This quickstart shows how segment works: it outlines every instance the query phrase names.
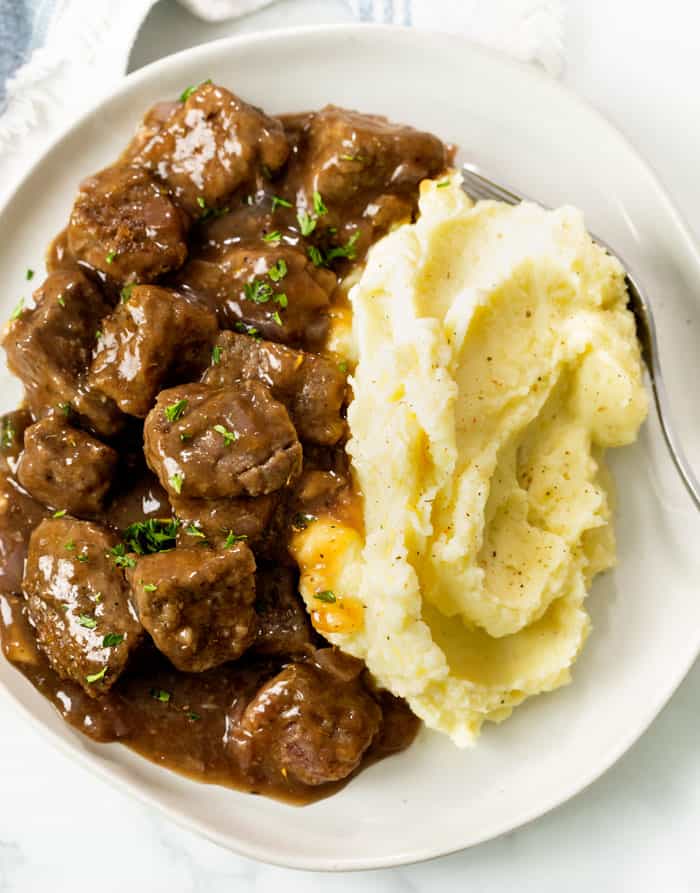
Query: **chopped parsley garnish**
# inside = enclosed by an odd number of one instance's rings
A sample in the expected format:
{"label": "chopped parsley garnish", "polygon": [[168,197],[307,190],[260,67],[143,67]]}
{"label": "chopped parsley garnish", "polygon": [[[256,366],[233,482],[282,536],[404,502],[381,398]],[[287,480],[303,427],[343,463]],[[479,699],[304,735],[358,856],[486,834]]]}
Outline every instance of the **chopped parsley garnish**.
{"label": "chopped parsley garnish", "polygon": [[200,208],[205,209],[206,207],[206,202],[203,196],[197,196],[196,201]]}
{"label": "chopped parsley garnish", "polygon": [[114,250],[110,250],[105,256],[105,260],[107,264],[112,264],[118,253]]}
{"label": "chopped parsley garnish", "polygon": [[263,241],[267,243],[273,243],[277,244],[281,241],[282,235],[279,230],[275,230],[262,236]]}
{"label": "chopped parsley garnish", "polygon": [[269,278],[274,282],[278,282],[286,276],[288,271],[287,265],[284,259],[280,258],[268,271]]}
{"label": "chopped parsley garnish", "polygon": [[96,682],[101,681],[104,677],[107,671],[107,666],[104,666],[100,671],[94,674],[90,674],[85,677],[88,684],[92,684]]}
{"label": "chopped parsley garnish", "polygon": [[288,299],[286,293],[279,293],[275,295],[273,300],[283,309],[286,309],[288,305]]}
{"label": "chopped parsley garnish", "polygon": [[313,232],[316,227],[317,221],[315,217],[309,214],[306,210],[297,211],[297,220],[299,224],[301,235],[305,237],[309,236]]}
{"label": "chopped parsley garnish", "polygon": [[342,154],[338,157],[342,160],[357,162],[361,162],[365,160],[362,155],[356,154],[355,155],[349,154]]}
{"label": "chopped parsley garnish", "polygon": [[69,551],[71,551],[75,550],[76,546],[75,542],[73,540],[69,540],[65,545],[65,549]]}
{"label": "chopped parsley garnish", "polygon": [[213,430],[222,436],[224,440],[224,446],[229,446],[238,439],[238,433],[228,430],[224,425],[218,424],[213,426]]}
{"label": "chopped parsley garnish", "polygon": [[191,536],[204,539],[206,535],[196,524],[192,523],[186,528],[186,533]]}
{"label": "chopped parsley garnish", "polygon": [[136,560],[131,556],[127,554],[124,544],[119,544],[110,550],[110,553],[116,566],[123,568],[133,568],[136,564]]}
{"label": "chopped parsley garnish", "polygon": [[272,314],[272,318],[275,323],[282,328],[283,324],[282,320],[278,311],[274,311]]}
{"label": "chopped parsley garnish", "polygon": [[124,634],[112,633],[107,633],[103,638],[102,644],[104,648],[111,647],[115,647],[122,643],[125,637]]}
{"label": "chopped parsley garnish", "polygon": [[308,255],[315,267],[320,267],[325,265],[324,257],[321,251],[315,246],[312,245],[307,248]]}
{"label": "chopped parsley garnish", "polygon": [[313,207],[315,212],[317,216],[321,216],[326,214],[328,210],[324,203],[321,195],[318,191],[314,191],[313,196]]}
{"label": "chopped parsley garnish", "polygon": [[314,598],[326,603],[336,603],[336,597],[334,593],[330,590],[326,590],[316,593],[314,596]]}
{"label": "chopped parsley garnish", "polygon": [[209,78],[196,85],[190,85],[180,94],[179,101],[183,103],[200,87],[207,84],[211,84],[212,82],[211,78]]}
{"label": "chopped parsley garnish", "polygon": [[58,408],[62,411],[65,416],[68,417],[72,414],[73,410],[72,406],[70,402],[63,402],[58,404]]}
{"label": "chopped parsley garnish", "polygon": [[167,421],[172,423],[177,421],[182,417],[186,410],[188,405],[188,400],[183,398],[167,406],[164,411]]}
{"label": "chopped parsley garnish", "polygon": [[202,196],[197,196],[196,201],[199,206],[202,210],[202,212],[198,218],[203,221],[211,217],[217,218],[229,213],[230,208],[227,206],[220,208],[214,208],[208,206],[204,197]]}
{"label": "chopped parsley garnish", "polygon": [[158,584],[149,583],[147,584],[142,584],[145,592],[153,592],[157,591],[158,586],[156,585]]}
{"label": "chopped parsley garnish", "polygon": [[193,435],[191,433],[185,432],[181,432],[180,435],[180,440],[183,442],[192,439]]}
{"label": "chopped parsley garnish", "polygon": [[201,719],[200,715],[193,711],[190,711],[185,714],[187,718],[193,721],[197,721]]}
{"label": "chopped parsley garnish", "polygon": [[222,353],[222,348],[217,345],[213,347],[211,354],[211,361],[212,365],[218,365],[221,359]]}
{"label": "chopped parsley garnish", "polygon": [[266,303],[272,298],[272,289],[270,285],[262,280],[258,279],[252,281],[244,284],[244,293],[245,299],[249,300],[257,304]]}
{"label": "chopped parsley garnish", "polygon": [[351,260],[356,257],[356,251],[355,247],[360,235],[359,231],[352,235],[346,244],[342,246],[336,246],[327,250],[325,259],[327,264],[338,258],[346,258]]}
{"label": "chopped parsley garnish", "polygon": [[444,188],[450,185],[450,181],[449,178],[437,183],[437,188]]}
{"label": "chopped parsley garnish", "polygon": [[179,524],[177,518],[165,519],[159,519],[151,518],[142,522],[134,522],[125,529],[123,539],[130,552],[140,555],[152,554],[161,551],[168,550],[174,547]]}
{"label": "chopped parsley garnish", "polygon": [[3,449],[10,449],[13,445],[16,432],[11,419],[7,418],[2,420],[2,431],[0,439]]}
{"label": "chopped parsley garnish", "polygon": [[78,624],[82,627],[89,629],[95,629],[97,625],[96,619],[90,615],[84,614],[80,614],[78,618]]}
{"label": "chopped parsley garnish", "polygon": [[234,330],[240,333],[249,335],[257,340],[261,340],[261,337],[257,328],[246,324],[241,322],[236,322],[234,325]]}
{"label": "chopped parsley garnish", "polygon": [[317,520],[315,515],[304,513],[296,513],[292,519],[292,528],[298,531],[306,529],[309,523]]}
{"label": "chopped parsley garnish", "polygon": [[132,291],[134,287],[135,283],[129,283],[122,288],[120,292],[120,296],[122,303],[127,303],[131,296]]}
{"label": "chopped parsley garnish", "polygon": [[93,597],[95,603],[99,603],[102,599],[102,593],[98,591]]}
{"label": "chopped parsley garnish", "polygon": [[247,535],[237,535],[231,530],[228,534],[226,539],[224,543],[224,548],[230,548],[236,543],[240,541],[244,541],[248,539]]}
{"label": "chopped parsley garnish", "polygon": [[33,279],[34,275],[34,270],[30,268],[29,267],[26,271],[26,280],[29,281]]}
{"label": "chopped parsley garnish", "polygon": [[10,321],[17,320],[22,314],[24,309],[25,299],[21,298],[15,307],[10,317]]}
{"label": "chopped parsley garnish", "polygon": [[165,690],[161,689],[151,688],[149,693],[152,698],[161,702],[166,703],[170,701],[171,697],[171,693]]}
{"label": "chopped parsley garnish", "polygon": [[57,299],[57,303],[63,308],[66,306],[64,297],[60,294]]}
{"label": "chopped parsley garnish", "polygon": [[81,554],[77,556],[77,560],[82,563],[86,563],[89,559],[89,557],[87,553],[81,553]]}
{"label": "chopped parsley garnish", "polygon": [[99,341],[103,336],[103,332],[101,330],[97,330],[95,334],[95,339]]}
{"label": "chopped parsley garnish", "polygon": [[282,198],[277,196],[273,196],[272,201],[272,212],[278,207],[291,208],[292,204],[288,201]]}
{"label": "chopped parsley garnish", "polygon": [[176,494],[180,495],[184,478],[182,474],[176,472],[169,480],[169,482]]}
{"label": "chopped parsley garnish", "polygon": [[348,370],[348,366],[347,362],[343,361],[338,363],[338,368],[341,372],[345,374]]}

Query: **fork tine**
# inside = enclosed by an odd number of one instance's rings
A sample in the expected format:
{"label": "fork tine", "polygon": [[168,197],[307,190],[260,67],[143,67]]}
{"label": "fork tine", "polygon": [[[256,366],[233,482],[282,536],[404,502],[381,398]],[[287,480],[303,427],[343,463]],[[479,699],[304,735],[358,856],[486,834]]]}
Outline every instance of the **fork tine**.
{"label": "fork tine", "polygon": [[462,169],[464,187],[468,194],[478,199],[490,199],[504,202],[514,206],[524,200],[523,196],[494,182],[480,173],[473,165],[465,164]]}

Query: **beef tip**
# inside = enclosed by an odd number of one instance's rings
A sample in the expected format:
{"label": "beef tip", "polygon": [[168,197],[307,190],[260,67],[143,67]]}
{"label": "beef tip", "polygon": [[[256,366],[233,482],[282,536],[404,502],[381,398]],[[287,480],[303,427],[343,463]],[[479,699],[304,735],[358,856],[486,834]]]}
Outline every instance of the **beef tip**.
{"label": "beef tip", "polygon": [[20,593],[21,584],[30,536],[33,530],[48,514],[46,508],[28,495],[17,483],[13,477],[7,474],[0,474],[0,593]]}
{"label": "beef tip", "polygon": [[295,480],[301,471],[302,451],[295,430],[283,405],[272,398],[268,389],[258,382],[249,381],[222,388],[212,388],[202,384],[185,385],[161,392],[145,423],[144,434],[146,460],[170,496],[203,499],[264,495],[275,491]]}
{"label": "beef tip", "polygon": [[316,648],[313,652],[313,661],[320,669],[326,672],[341,682],[349,682],[359,677],[366,668],[363,661],[340,650],[337,646]]}
{"label": "beef tip", "polygon": [[172,290],[150,285],[135,285],[126,292],[126,298],[104,322],[101,335],[96,344],[89,379],[95,387],[112,398],[125,413],[144,418],[152,406],[158,393],[163,387],[196,377],[207,364],[218,327],[215,315],[204,307],[191,302]]}
{"label": "beef tip", "polygon": [[132,139],[120,158],[127,162],[131,162],[162,128],[174,113],[181,108],[181,103],[177,101],[166,100],[155,103],[145,114]]}
{"label": "beef tip", "polygon": [[211,545],[222,546],[233,537],[244,538],[251,547],[260,540],[270,523],[279,501],[277,492],[252,498],[246,497],[215,499],[191,499],[180,496],[172,496],[172,502],[175,512],[181,523],[177,542],[183,545],[191,545],[205,541]]}
{"label": "beef tip", "polygon": [[200,547],[182,548],[141,557],[127,572],[134,593],[141,622],[151,635],[157,647],[178,669],[188,672],[200,672],[238,658],[254,640],[256,632],[256,617],[253,605],[255,598],[255,559],[247,545],[238,541],[229,548],[218,551]]}
{"label": "beef tip", "polygon": [[88,264],[119,284],[153,281],[159,276],[182,265],[187,255],[186,237],[189,220],[173,203],[164,187],[145,170],[127,165],[115,165],[83,181],[71,214],[68,230],[68,246],[73,257]]}
{"label": "beef tip", "polygon": [[261,166],[273,173],[286,162],[289,147],[281,124],[225,89],[210,83],[199,86],[135,156],[135,161],[156,172],[172,189],[177,202],[193,216],[204,216],[223,206],[237,187],[254,176]]}
{"label": "beef tip", "polygon": [[140,640],[142,631],[129,600],[127,587],[121,569],[116,566],[112,550],[119,544],[117,538],[94,523],[62,518],[45,520],[32,532],[23,584],[30,619],[36,630],[37,642],[58,674],[79,684],[90,696],[97,697],[111,688],[126,665],[129,656]]}
{"label": "beef tip", "polygon": [[342,779],[355,770],[379,729],[381,718],[380,708],[358,680],[342,682],[311,664],[292,663],[262,687],[240,716],[231,716],[228,743],[229,753],[251,777],[278,780],[280,775],[290,775],[302,783],[313,786]]}
{"label": "beef tip", "polygon": [[110,306],[82,272],[59,271],[49,275],[41,287],[34,293],[35,308],[23,310],[10,324],[3,342],[8,358],[9,369],[23,381],[29,407],[36,418],[52,413],[76,414],[80,423],[104,436],[113,436],[123,425],[124,417],[112,399],[91,387],[85,379],[94,345],[104,317],[110,312]]}
{"label": "beef tip", "polygon": [[253,648],[257,653],[265,655],[300,655],[311,648],[311,630],[306,610],[297,590],[297,575],[290,568],[276,567],[266,567],[258,570],[256,577],[256,596],[255,609],[258,616],[258,632]]}
{"label": "beef tip", "polygon": [[176,284],[184,284],[195,292],[204,295],[217,310],[221,327],[253,335],[260,334],[269,340],[296,345],[314,344],[320,342],[326,330],[330,295],[337,283],[337,276],[330,270],[316,267],[304,253],[296,248],[284,246],[269,248],[259,242],[253,245],[241,244],[226,248],[220,252],[204,252],[185,266],[175,280]]}
{"label": "beef tip", "polygon": [[356,211],[381,194],[416,193],[421,180],[438,175],[445,170],[449,162],[448,153],[443,143],[431,134],[393,123],[383,117],[366,115],[329,105],[310,118],[305,134],[306,152],[302,152],[305,190],[309,197],[317,190],[326,203],[332,205],[356,205]]}
{"label": "beef tip", "polygon": [[202,380],[217,388],[241,380],[258,380],[270,388],[272,395],[286,406],[301,440],[324,445],[333,445],[345,434],[346,426],[340,414],[346,398],[346,376],[335,363],[323,357],[265,341],[256,341],[246,336],[227,331],[219,335],[212,358],[212,364]]}
{"label": "beef tip", "polygon": [[117,468],[119,457],[115,450],[89,435],[68,426],[59,417],[49,417],[34,424],[25,431],[24,449],[17,471],[18,481],[34,498],[48,506],[67,510],[70,514],[82,517],[95,517],[102,511]]}
{"label": "beef tip", "polygon": [[13,474],[16,468],[17,462],[23,448],[25,430],[32,424],[33,420],[30,411],[23,409],[19,409],[0,416],[0,474]]}

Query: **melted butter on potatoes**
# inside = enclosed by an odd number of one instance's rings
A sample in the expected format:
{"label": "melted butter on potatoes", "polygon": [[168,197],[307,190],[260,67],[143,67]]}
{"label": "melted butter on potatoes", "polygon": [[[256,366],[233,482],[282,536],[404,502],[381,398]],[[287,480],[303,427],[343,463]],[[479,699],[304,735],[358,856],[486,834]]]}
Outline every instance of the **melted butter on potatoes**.
{"label": "melted butter on potatoes", "polygon": [[460,744],[469,743],[486,719],[501,721],[526,697],[564,685],[591,628],[584,604],[592,576],[614,564],[615,550],[604,449],[633,442],[648,409],[633,318],[627,309],[623,269],[586,234],[581,214],[571,207],[549,212],[529,203],[514,207],[492,202],[470,203],[455,174],[448,183],[423,182],[418,222],[402,226],[374,246],[359,283],[350,291],[357,364],[352,382],[354,398],[347,413],[352,437],[347,447],[364,501],[364,533],[324,518],[296,536],[294,550],[302,568],[302,590],[311,612],[319,612],[318,591],[332,590],[339,603],[351,598],[362,606],[361,621],[322,630],[333,642],[364,660],[380,685],[407,699],[414,712]]}

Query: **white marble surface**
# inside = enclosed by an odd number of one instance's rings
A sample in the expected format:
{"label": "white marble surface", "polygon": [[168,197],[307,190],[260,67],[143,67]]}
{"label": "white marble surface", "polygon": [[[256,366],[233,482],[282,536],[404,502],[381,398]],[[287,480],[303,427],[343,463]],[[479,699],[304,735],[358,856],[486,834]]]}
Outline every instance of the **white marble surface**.
{"label": "white marble surface", "polygon": [[[4,701],[0,701],[0,890],[12,893],[122,893],[123,889],[153,893],[276,893],[282,886],[291,892],[438,893],[451,890],[586,893],[590,890],[680,893],[700,891],[700,859],[697,842],[700,819],[700,664],[696,666],[664,712],[638,744],[596,784],[564,806],[523,829],[472,850],[423,865],[358,875],[314,875],[267,867],[233,855],[182,830],[100,782],[51,749]],[[655,167],[699,238],[700,234],[700,178],[695,174],[700,153],[700,14],[692,0],[667,0],[663,4],[637,0],[568,0],[566,82],[608,115]],[[285,0],[235,26],[204,26],[170,3],[162,0],[147,22],[131,59],[134,68],[174,50],[237,30],[350,19],[342,0]]]}

